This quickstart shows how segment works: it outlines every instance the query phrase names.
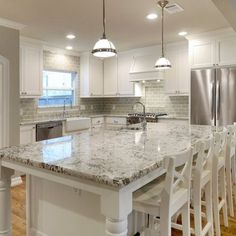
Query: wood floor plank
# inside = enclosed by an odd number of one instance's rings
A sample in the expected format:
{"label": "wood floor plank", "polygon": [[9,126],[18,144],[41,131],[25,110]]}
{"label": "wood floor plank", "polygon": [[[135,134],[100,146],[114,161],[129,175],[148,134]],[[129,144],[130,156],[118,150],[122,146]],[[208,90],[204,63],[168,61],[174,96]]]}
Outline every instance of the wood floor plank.
{"label": "wood floor plank", "polygon": [[[12,189],[12,214],[13,232],[13,236],[26,236],[26,221],[25,200],[26,193],[25,186],[25,177],[23,177],[23,184],[20,185],[13,188]],[[221,228],[222,232],[222,236],[236,236],[236,217],[232,218],[233,217],[229,217],[229,228],[225,228],[223,225]],[[179,231],[175,230],[172,231],[172,236],[180,236],[183,234]],[[235,217],[236,215],[236,204],[235,206]]]}

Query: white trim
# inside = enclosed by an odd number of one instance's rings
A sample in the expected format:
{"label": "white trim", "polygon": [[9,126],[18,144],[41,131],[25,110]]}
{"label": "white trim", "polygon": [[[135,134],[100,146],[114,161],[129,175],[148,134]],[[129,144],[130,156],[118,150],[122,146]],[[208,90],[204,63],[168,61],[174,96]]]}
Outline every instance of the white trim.
{"label": "white trim", "polygon": [[3,73],[2,89],[1,87],[0,89],[3,91],[0,91],[3,99],[0,102],[2,102],[2,113],[3,115],[2,120],[2,124],[0,124],[2,126],[3,134],[2,139],[3,139],[1,144],[0,142],[0,146],[5,147],[9,146],[10,142],[9,135],[9,116],[10,118],[9,109],[9,72],[9,60],[4,57],[0,55],[0,64],[2,64],[3,68],[2,74]]}
{"label": "white trim", "polygon": [[26,43],[27,44],[33,44],[42,46],[44,52],[45,51],[50,51],[52,53],[56,54],[60,54],[72,56],[80,56],[80,53],[78,51],[72,50],[67,50],[60,48],[56,46],[49,45],[49,43],[48,42],[36,39],[22,36],[20,36],[20,43],[22,44]]}
{"label": "white trim", "polygon": [[23,183],[22,179],[19,175],[19,177],[15,177],[11,179],[11,187],[14,187]]}
{"label": "white trim", "polygon": [[21,30],[26,27],[26,25],[16,22],[9,20],[8,19],[0,18],[0,25],[6,27],[18,30]]}
{"label": "white trim", "polygon": [[234,28],[224,28],[222,29],[221,29],[213,31],[206,32],[198,34],[187,35],[185,38],[188,40],[201,39],[206,39],[218,37],[223,36],[229,36],[233,35],[232,36],[236,35],[236,32],[232,29]]}
{"label": "white trim", "polygon": [[34,228],[30,228],[30,232],[29,236],[47,236],[49,235],[45,234]]}

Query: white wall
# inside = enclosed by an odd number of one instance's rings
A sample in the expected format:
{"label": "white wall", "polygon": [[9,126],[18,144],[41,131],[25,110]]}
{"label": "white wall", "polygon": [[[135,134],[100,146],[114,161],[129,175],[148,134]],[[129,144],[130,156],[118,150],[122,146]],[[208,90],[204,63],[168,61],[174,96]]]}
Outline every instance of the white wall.
{"label": "white wall", "polygon": [[19,31],[17,30],[11,29],[6,27],[0,26],[0,55],[1,55],[9,60],[10,68],[10,93],[9,95],[10,101],[10,145],[18,145],[19,143]]}

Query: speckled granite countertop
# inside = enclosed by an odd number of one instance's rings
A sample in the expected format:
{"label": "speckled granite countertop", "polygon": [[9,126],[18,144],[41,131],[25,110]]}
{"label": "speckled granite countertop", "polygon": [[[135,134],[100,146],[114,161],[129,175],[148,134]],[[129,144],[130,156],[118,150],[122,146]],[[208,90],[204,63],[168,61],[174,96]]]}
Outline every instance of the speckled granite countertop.
{"label": "speckled granite countertop", "polygon": [[208,137],[211,133],[211,126],[195,126],[167,124],[149,123],[146,132],[122,129],[95,129],[92,131],[84,131],[79,134],[40,142],[24,146],[7,148],[0,150],[0,158],[6,161],[10,161],[49,170],[55,172],[80,178],[115,187],[120,188],[156,169],[162,166],[163,157],[175,154],[187,148],[198,139]]}

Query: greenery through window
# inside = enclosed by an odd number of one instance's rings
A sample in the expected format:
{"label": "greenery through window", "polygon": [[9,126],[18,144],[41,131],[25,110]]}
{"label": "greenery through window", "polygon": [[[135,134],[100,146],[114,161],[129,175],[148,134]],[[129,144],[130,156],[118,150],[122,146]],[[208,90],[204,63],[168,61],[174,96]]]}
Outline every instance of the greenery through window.
{"label": "greenery through window", "polygon": [[65,102],[66,105],[74,104],[75,96],[75,79],[77,74],[74,72],[70,72],[50,71],[44,71],[43,74],[43,96],[39,99],[39,103],[38,103],[40,107],[51,106],[63,106]]}

